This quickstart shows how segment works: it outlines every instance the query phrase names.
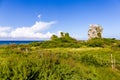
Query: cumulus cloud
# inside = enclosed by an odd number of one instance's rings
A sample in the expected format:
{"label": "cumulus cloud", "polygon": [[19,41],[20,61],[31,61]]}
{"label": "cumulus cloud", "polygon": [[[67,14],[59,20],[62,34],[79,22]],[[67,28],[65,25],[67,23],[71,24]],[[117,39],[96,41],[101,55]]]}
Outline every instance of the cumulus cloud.
{"label": "cumulus cloud", "polygon": [[0,37],[8,37],[8,34],[11,29],[10,27],[0,27]]}
{"label": "cumulus cloud", "polygon": [[12,28],[8,27],[0,27],[0,32],[4,32],[5,30],[5,32],[10,30]]}
{"label": "cumulus cloud", "polygon": [[39,22],[37,21],[33,26],[29,27],[18,27],[14,29],[13,29],[10,27],[0,27],[0,37],[4,38],[8,38],[6,37],[11,38],[22,38],[26,39],[24,38],[29,39],[33,39],[38,38],[39,39],[46,38],[50,38],[52,34],[55,34],[53,33],[48,32],[43,34],[42,31],[46,30],[47,29],[52,26],[52,25],[56,23],[55,21],[48,22],[44,22],[40,21]]}

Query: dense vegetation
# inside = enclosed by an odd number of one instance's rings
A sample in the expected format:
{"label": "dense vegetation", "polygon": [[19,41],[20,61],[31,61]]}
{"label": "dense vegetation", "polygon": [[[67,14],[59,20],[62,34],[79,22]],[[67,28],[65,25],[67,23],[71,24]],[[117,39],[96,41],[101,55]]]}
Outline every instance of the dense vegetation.
{"label": "dense vegetation", "polygon": [[[27,47],[25,51],[24,46],[12,46],[12,47],[2,46],[2,47],[0,50],[0,80],[119,80],[120,74],[120,62],[119,64],[120,58],[120,51],[115,51],[108,48],[57,48],[47,49],[43,49],[36,47]],[[116,61],[115,65],[115,69],[112,69],[111,67],[111,63],[110,56],[112,53],[115,58],[115,62]]]}
{"label": "dense vegetation", "polygon": [[66,48],[67,47],[79,47],[80,45],[81,44],[77,44],[80,42],[75,39],[71,37],[70,37],[68,33],[65,33],[61,32],[61,37],[59,37],[55,35],[54,35],[50,38],[52,39],[47,41],[41,42],[37,42],[36,44],[36,42],[29,44],[32,46],[36,46],[34,47],[39,46],[42,48],[51,48],[62,47]]}
{"label": "dense vegetation", "polygon": [[59,47],[64,48],[74,48],[89,47],[100,47],[104,48],[107,47],[116,48],[120,47],[120,40],[116,40],[115,38],[94,38],[86,41],[84,40],[77,40],[71,37],[70,37],[68,33],[65,33],[61,32],[61,36],[59,37],[55,35],[54,35],[50,38],[52,39],[47,41],[41,42],[34,42],[29,45],[32,46],[37,47],[38,46],[42,48],[57,48],[55,47],[61,48]]}
{"label": "dense vegetation", "polygon": [[50,41],[40,42],[36,42],[29,44],[24,44],[18,45],[14,44],[8,45],[1,45],[0,48],[0,80],[119,80],[120,76],[120,41],[118,40],[106,38],[98,39],[93,39],[86,41],[79,41],[75,39],[70,37],[68,33],[61,33],[61,37],[59,37],[55,35],[52,36]]}

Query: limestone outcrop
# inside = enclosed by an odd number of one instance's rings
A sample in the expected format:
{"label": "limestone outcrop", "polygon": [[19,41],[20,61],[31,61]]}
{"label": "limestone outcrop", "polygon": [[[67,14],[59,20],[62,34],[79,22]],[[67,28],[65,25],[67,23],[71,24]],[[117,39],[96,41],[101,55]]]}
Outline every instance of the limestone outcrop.
{"label": "limestone outcrop", "polygon": [[102,26],[101,26],[97,24],[90,24],[90,27],[88,31],[88,39],[97,38],[102,38],[102,33],[103,29]]}

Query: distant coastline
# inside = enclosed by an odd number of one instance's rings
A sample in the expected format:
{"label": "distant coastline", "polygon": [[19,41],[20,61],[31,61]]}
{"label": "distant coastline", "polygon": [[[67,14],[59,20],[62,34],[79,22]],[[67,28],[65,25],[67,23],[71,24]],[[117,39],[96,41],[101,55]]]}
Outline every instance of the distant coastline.
{"label": "distant coastline", "polygon": [[28,41],[26,40],[22,40],[24,41],[20,40],[5,40],[7,41],[3,40],[4,41],[0,40],[0,45],[4,45],[15,44],[28,44],[32,42],[42,42],[44,40],[31,40],[33,41],[29,40]]}

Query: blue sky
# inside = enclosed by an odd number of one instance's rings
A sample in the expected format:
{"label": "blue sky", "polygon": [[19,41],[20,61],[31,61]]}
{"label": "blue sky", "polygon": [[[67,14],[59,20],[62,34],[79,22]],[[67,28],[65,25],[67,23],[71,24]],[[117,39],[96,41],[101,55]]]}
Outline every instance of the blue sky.
{"label": "blue sky", "polygon": [[0,35],[1,39],[47,39],[53,34],[59,35],[57,34],[61,31],[70,33],[71,36],[76,38],[79,39],[87,39],[87,34],[89,27],[90,24],[100,24],[103,28],[103,37],[117,38],[120,39],[120,14],[120,0],[0,0]]}

